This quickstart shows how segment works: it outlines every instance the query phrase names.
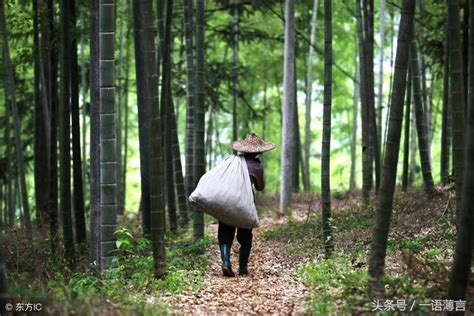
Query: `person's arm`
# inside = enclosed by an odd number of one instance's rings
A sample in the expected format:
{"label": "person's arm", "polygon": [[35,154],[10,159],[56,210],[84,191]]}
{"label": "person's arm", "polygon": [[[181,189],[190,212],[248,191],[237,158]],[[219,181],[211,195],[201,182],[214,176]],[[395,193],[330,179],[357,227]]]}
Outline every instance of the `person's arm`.
{"label": "person's arm", "polygon": [[256,190],[259,191],[263,191],[265,186],[264,179],[264,174],[263,167],[261,164],[259,169],[255,170],[255,175],[252,175],[254,179],[253,179],[254,181],[253,182]]}
{"label": "person's arm", "polygon": [[254,158],[254,159],[248,158],[250,157],[245,157],[246,159],[248,169],[251,182],[254,186],[257,191],[261,191],[263,190],[265,185],[264,183],[263,170],[263,166],[259,160]]}

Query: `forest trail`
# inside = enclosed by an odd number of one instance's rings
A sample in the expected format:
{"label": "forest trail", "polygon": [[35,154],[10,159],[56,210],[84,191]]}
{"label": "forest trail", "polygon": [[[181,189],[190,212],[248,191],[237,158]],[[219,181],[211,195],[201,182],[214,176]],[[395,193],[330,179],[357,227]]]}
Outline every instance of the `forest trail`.
{"label": "forest trail", "polygon": [[[207,255],[210,262],[207,271],[202,289],[196,292],[188,291],[169,302],[176,313],[185,314],[302,314],[304,305],[306,288],[296,273],[298,268],[306,263],[308,259],[290,255],[284,251],[284,243],[272,240],[267,240],[262,237],[262,233],[277,226],[282,225],[286,222],[286,218],[276,219],[268,216],[261,218],[260,226],[253,231],[254,236],[252,250],[249,262],[249,276],[238,276],[238,257],[239,245],[236,239],[232,247],[232,267],[236,274],[236,278],[226,278],[222,276],[220,254],[217,244],[209,249]],[[217,236],[217,223],[212,223],[206,227],[206,234]],[[293,220],[298,219],[293,216]]]}

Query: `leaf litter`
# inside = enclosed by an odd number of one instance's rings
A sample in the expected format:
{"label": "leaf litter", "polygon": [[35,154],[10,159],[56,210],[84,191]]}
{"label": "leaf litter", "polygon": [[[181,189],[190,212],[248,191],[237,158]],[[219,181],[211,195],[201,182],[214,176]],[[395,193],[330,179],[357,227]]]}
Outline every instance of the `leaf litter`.
{"label": "leaf litter", "polygon": [[[309,259],[296,255],[290,255],[284,251],[284,243],[278,241],[262,239],[262,233],[272,228],[286,223],[287,219],[267,216],[261,218],[260,227],[253,230],[253,244],[248,266],[249,276],[238,276],[238,260],[239,244],[235,238],[231,253],[232,268],[236,274],[235,278],[222,277],[220,253],[217,244],[209,249],[206,255],[211,263],[208,267],[202,288],[197,291],[187,291],[176,297],[171,296],[164,298],[176,313],[182,314],[300,314],[304,312],[306,288],[297,273],[298,268],[307,263]],[[206,227],[208,235],[217,235],[217,223],[213,222]]]}

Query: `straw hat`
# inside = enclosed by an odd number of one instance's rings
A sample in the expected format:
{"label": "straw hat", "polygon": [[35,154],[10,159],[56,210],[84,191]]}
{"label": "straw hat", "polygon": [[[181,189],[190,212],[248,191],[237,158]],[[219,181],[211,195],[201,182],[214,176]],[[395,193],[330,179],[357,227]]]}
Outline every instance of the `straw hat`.
{"label": "straw hat", "polygon": [[277,146],[270,142],[265,141],[254,133],[248,133],[245,139],[241,139],[233,142],[232,148],[237,151],[247,153],[259,153],[272,150]]}

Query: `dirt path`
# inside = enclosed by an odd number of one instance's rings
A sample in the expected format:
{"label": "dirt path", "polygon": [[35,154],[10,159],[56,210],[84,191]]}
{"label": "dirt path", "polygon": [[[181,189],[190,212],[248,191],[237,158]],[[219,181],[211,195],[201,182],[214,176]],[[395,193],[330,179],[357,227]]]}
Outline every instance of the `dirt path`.
{"label": "dirt path", "polygon": [[[304,264],[306,260],[290,256],[283,251],[283,244],[278,242],[265,240],[260,236],[263,232],[273,227],[284,223],[284,219],[278,220],[266,217],[261,220],[261,226],[254,230],[253,246],[249,262],[249,275],[232,278],[223,278],[220,267],[221,262],[218,246],[212,247],[208,254],[211,264],[208,268],[202,289],[196,292],[185,292],[170,303],[176,312],[182,314],[271,314],[299,314],[303,312],[305,288],[297,274],[298,267]],[[232,248],[232,262],[234,271],[238,271],[238,254],[239,244],[235,239]],[[216,235],[217,225],[213,224],[207,227],[207,234]]]}

